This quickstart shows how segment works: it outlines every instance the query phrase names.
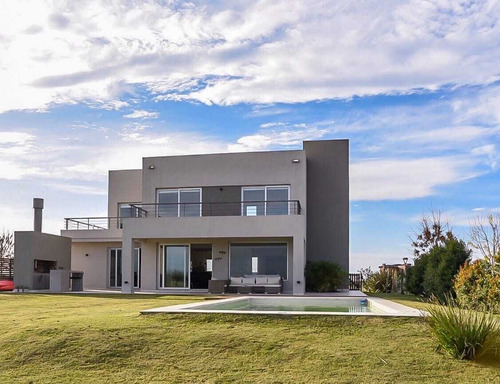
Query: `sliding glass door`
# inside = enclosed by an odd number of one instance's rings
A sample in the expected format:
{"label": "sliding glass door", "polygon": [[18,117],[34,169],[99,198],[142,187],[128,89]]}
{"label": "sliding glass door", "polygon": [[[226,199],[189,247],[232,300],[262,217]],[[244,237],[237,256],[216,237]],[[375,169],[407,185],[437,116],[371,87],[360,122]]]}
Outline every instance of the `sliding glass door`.
{"label": "sliding glass door", "polygon": [[[122,248],[114,248],[109,250],[109,280],[108,280],[110,288],[118,288],[122,286]],[[141,265],[141,248],[134,248],[134,288],[140,288],[141,282],[140,283]]]}
{"label": "sliding glass door", "polygon": [[160,258],[159,263],[160,277],[160,288],[188,288],[189,245],[162,245],[160,248]]}

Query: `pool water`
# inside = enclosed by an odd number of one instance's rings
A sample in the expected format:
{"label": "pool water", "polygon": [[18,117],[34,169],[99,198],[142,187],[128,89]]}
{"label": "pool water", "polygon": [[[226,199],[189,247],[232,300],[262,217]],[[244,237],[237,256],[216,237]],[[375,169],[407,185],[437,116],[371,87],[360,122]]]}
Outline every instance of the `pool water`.
{"label": "pool water", "polygon": [[354,298],[350,299],[342,298],[292,298],[288,297],[272,298],[248,297],[234,300],[225,300],[220,302],[190,307],[195,311],[251,311],[274,312],[324,312],[357,313],[374,312],[366,299]]}

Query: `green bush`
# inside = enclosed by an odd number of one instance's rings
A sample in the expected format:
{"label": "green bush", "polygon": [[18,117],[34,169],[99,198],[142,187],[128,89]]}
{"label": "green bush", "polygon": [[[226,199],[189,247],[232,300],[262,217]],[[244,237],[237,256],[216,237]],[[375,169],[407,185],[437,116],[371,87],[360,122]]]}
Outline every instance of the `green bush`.
{"label": "green bush", "polygon": [[390,293],[393,285],[393,276],[387,271],[383,270],[383,271],[376,272],[370,275],[363,283],[363,290],[370,293]]}
{"label": "green bush", "polygon": [[348,275],[337,263],[325,261],[310,261],[306,263],[305,273],[306,283],[306,290],[314,292],[331,292],[335,291],[345,283]]}
{"label": "green bush", "polygon": [[443,298],[452,292],[454,278],[461,266],[470,259],[471,252],[463,241],[455,239],[446,240],[443,246],[435,246],[427,253],[425,253],[415,260],[414,266],[408,270],[408,290],[412,293],[418,295],[423,295],[428,297],[435,296]]}
{"label": "green bush", "polygon": [[466,263],[455,277],[454,288],[458,302],[462,307],[470,309],[491,311],[494,312],[500,312],[500,264],[493,266],[486,260],[477,260],[472,263]]}
{"label": "green bush", "polygon": [[448,352],[453,357],[458,359],[473,360],[477,357],[491,348],[494,348],[500,340],[500,331],[498,320],[490,313],[467,310],[462,308],[457,307],[455,303],[449,302],[448,304],[428,306],[427,310],[431,316],[427,316],[427,321],[441,348]]}

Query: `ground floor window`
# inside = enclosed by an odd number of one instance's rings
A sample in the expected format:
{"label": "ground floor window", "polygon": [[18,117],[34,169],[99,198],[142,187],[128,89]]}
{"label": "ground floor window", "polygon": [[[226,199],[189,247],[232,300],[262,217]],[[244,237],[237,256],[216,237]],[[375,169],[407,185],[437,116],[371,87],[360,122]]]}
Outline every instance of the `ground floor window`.
{"label": "ground floor window", "polygon": [[[109,287],[114,288],[118,288],[122,286],[122,248],[114,248],[109,250]],[[140,274],[141,266],[141,248],[134,248],[134,288],[140,288],[141,282]]]}
{"label": "ground floor window", "polygon": [[287,271],[288,267],[287,243],[250,243],[248,244],[231,244],[230,249],[230,275],[236,277],[253,274],[266,275],[280,275],[285,281],[288,277]]}

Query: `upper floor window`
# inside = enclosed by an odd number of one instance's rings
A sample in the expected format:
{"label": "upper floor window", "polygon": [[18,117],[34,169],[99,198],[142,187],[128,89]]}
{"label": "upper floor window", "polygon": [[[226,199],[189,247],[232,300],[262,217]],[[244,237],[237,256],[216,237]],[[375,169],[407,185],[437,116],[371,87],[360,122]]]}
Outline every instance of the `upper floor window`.
{"label": "upper floor window", "polygon": [[194,188],[190,189],[163,189],[157,191],[157,217],[197,217],[201,216],[201,188]]}
{"label": "upper floor window", "polygon": [[288,215],[290,210],[289,205],[289,200],[290,186],[265,186],[261,187],[242,187],[242,216],[277,215]]}

